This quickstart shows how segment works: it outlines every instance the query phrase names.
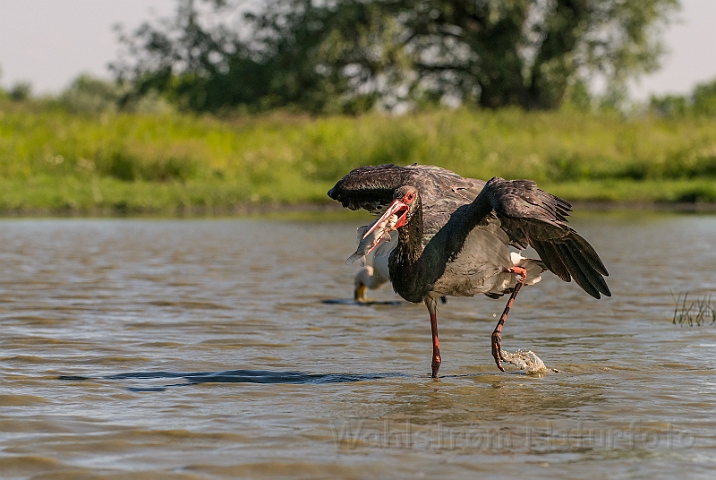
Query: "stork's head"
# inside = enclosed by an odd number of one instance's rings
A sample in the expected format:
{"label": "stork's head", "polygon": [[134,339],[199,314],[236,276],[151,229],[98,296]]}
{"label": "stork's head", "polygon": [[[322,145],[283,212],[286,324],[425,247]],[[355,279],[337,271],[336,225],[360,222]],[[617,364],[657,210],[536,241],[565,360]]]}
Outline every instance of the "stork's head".
{"label": "stork's head", "polygon": [[[420,201],[418,191],[414,186],[403,186],[395,190],[391,203],[383,214],[364,235],[364,239],[377,228],[384,228],[388,227],[387,231],[397,230],[407,224],[410,219],[420,207]],[[394,215],[398,220],[390,221]]]}
{"label": "stork's head", "polygon": [[391,203],[383,216],[387,217],[391,215],[396,215],[398,219],[394,226],[395,230],[405,225],[414,214],[419,207],[420,201],[418,191],[414,186],[403,186],[395,190],[392,203]]}

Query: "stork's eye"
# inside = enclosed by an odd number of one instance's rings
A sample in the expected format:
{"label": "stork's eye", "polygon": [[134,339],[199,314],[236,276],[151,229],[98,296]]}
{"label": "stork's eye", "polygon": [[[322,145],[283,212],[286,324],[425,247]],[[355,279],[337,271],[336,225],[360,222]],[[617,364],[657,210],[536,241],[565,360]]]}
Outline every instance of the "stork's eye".
{"label": "stork's eye", "polygon": [[415,198],[415,194],[413,193],[409,193],[406,195],[406,199],[408,202],[412,202],[414,199]]}

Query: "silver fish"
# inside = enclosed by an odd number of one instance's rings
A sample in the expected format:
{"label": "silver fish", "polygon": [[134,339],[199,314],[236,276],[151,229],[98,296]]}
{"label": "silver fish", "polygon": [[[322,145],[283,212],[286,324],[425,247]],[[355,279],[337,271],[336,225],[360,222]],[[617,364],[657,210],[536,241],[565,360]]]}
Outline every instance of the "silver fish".
{"label": "silver fish", "polygon": [[392,215],[385,220],[374,229],[370,234],[366,235],[366,232],[374,226],[380,219],[369,225],[357,228],[358,238],[358,249],[346,260],[346,264],[353,264],[356,260],[361,259],[361,265],[365,265],[365,256],[372,252],[382,241],[390,242],[391,238],[390,232],[395,231],[395,225],[398,220],[397,215]]}

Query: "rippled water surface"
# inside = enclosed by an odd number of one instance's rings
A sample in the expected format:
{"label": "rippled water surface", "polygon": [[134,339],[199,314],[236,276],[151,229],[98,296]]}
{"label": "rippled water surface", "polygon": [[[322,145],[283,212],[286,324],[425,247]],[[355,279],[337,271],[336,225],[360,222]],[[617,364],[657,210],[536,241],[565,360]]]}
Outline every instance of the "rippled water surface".
{"label": "rippled water surface", "polygon": [[[520,478],[711,478],[716,467],[716,326],[686,327],[671,324],[675,294],[687,292],[695,299],[716,291],[716,216],[634,215],[579,216],[572,224],[596,247],[610,270],[611,299],[596,300],[553,276],[521,292],[504,328],[503,345],[508,350],[531,349],[558,372],[539,379],[509,368],[506,374],[496,370],[490,352],[490,334],[506,300],[451,298],[439,311],[443,363],[440,380],[430,380],[430,328],[425,306],[404,303],[363,306],[323,301],[351,298],[354,267],[343,264],[354,249],[356,223],[238,220],[3,220],[0,229],[0,478],[151,478],[174,479],[235,478]],[[370,295],[386,302],[398,299],[388,286]]]}

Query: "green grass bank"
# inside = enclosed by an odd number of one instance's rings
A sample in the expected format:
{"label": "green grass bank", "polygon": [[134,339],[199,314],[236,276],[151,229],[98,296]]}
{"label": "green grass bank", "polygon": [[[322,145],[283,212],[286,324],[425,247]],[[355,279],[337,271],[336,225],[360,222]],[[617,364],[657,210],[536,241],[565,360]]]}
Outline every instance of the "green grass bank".
{"label": "green grass bank", "polygon": [[180,211],[219,212],[238,210],[250,205],[295,205],[329,203],[325,192],[344,174],[356,166],[386,163],[407,164],[415,162],[442,166],[463,175],[487,179],[493,176],[534,179],[545,189],[572,201],[623,202],[716,202],[716,118],[663,119],[651,117],[626,119],[616,114],[592,114],[568,111],[531,113],[514,110],[496,111],[443,110],[396,117],[378,116],[314,118],[277,113],[271,115],[221,118],[181,114],[155,115],[108,113],[97,115],[72,114],[56,106],[0,100],[0,212],[91,213],[142,212],[171,213]]}

